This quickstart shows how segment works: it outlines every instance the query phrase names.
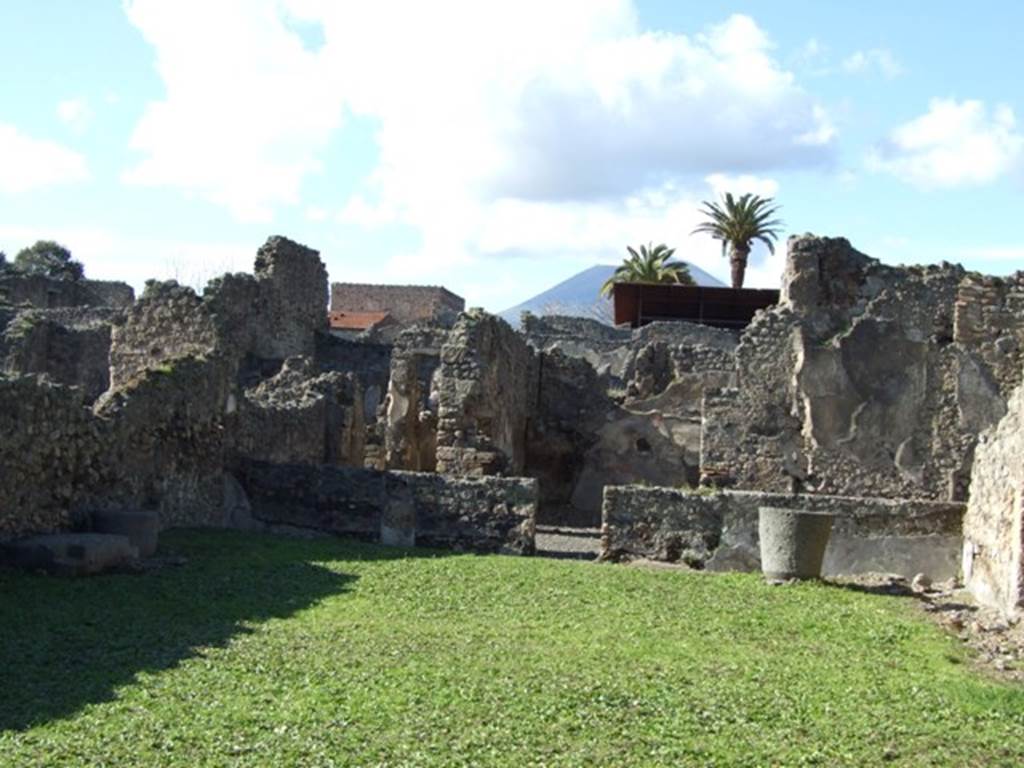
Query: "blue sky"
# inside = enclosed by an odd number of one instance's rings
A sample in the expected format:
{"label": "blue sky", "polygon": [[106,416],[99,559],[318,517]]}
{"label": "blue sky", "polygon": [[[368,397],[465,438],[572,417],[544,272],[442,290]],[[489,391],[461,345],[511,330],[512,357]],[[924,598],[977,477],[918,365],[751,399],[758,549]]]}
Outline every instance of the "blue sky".
{"label": "blue sky", "polygon": [[[0,78],[0,248],[10,255],[39,238],[57,238],[84,261],[88,276],[141,282],[153,276],[199,285],[222,271],[250,269],[256,247],[270,234],[281,233],[320,250],[333,280],[443,284],[494,312],[510,306],[595,263],[616,263],[628,244],[665,241],[683,257],[724,279],[729,270],[714,241],[691,235],[698,204],[727,190],[776,196],[788,232],[847,236],[860,250],[890,263],[953,261],[984,272],[1006,274],[1024,266],[1024,236],[1016,225],[1024,205],[1024,98],[1015,36],[1024,25],[1024,5],[1017,2],[713,2],[692,3],[609,0],[342,3],[325,0],[39,0],[0,3],[4,78]],[[777,286],[785,247],[774,257],[755,249],[748,285]]]}

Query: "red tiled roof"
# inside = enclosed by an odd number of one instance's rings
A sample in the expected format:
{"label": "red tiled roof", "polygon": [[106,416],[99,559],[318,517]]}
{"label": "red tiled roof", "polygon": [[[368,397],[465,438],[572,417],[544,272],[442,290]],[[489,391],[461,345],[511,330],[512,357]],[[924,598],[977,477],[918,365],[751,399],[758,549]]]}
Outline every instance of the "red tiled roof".
{"label": "red tiled roof", "polygon": [[371,312],[358,312],[330,311],[329,316],[329,325],[331,329],[346,330],[365,330],[373,327],[385,320],[390,319],[390,313],[385,311]]}

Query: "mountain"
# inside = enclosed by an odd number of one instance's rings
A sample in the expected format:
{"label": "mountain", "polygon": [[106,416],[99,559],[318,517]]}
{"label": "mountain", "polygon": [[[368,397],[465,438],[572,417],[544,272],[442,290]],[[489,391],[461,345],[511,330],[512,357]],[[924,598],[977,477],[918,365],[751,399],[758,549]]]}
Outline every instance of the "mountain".
{"label": "mountain", "polygon": [[[515,327],[519,326],[521,312],[528,311],[536,315],[554,314],[586,317],[612,323],[612,301],[599,295],[601,287],[616,270],[616,265],[596,265],[582,271],[535,296],[515,306],[500,312],[499,315]],[[724,283],[701,269],[687,262],[682,262],[687,264],[691,275],[699,286],[724,287]]]}

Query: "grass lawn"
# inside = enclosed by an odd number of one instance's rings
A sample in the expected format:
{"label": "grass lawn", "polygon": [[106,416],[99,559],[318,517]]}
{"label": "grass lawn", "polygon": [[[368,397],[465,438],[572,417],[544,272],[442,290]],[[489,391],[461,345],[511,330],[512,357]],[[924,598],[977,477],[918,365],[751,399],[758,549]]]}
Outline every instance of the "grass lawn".
{"label": "grass lawn", "polygon": [[77,580],[0,572],[0,766],[437,765],[767,766],[780,765],[1024,766],[1024,690],[987,681],[970,670],[960,646],[917,615],[908,602],[825,585],[768,587],[755,575],[706,575],[526,558],[465,556],[391,549],[332,540],[305,541],[225,532],[174,532],[163,537],[162,550],[187,556],[187,564],[140,575],[114,575]]}

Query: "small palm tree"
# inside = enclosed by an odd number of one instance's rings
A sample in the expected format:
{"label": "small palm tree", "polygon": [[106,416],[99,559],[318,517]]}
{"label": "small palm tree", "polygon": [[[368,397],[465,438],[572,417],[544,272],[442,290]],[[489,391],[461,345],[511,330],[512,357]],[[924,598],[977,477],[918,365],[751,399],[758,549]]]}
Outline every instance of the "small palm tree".
{"label": "small palm tree", "polygon": [[663,244],[655,245],[640,246],[639,252],[629,245],[626,249],[630,254],[602,286],[600,294],[608,297],[616,283],[624,282],[637,283],[673,283],[685,285],[695,285],[687,265],[681,262],[667,263],[676,251]]}
{"label": "small palm tree", "polygon": [[731,193],[726,193],[721,204],[704,201],[702,212],[709,219],[695,228],[692,233],[704,232],[721,241],[723,257],[728,247],[731,270],[732,288],[742,288],[752,240],[760,240],[774,254],[774,243],[783,224],[781,220],[772,218],[779,209],[772,198],[764,198],[748,193],[736,200]]}

